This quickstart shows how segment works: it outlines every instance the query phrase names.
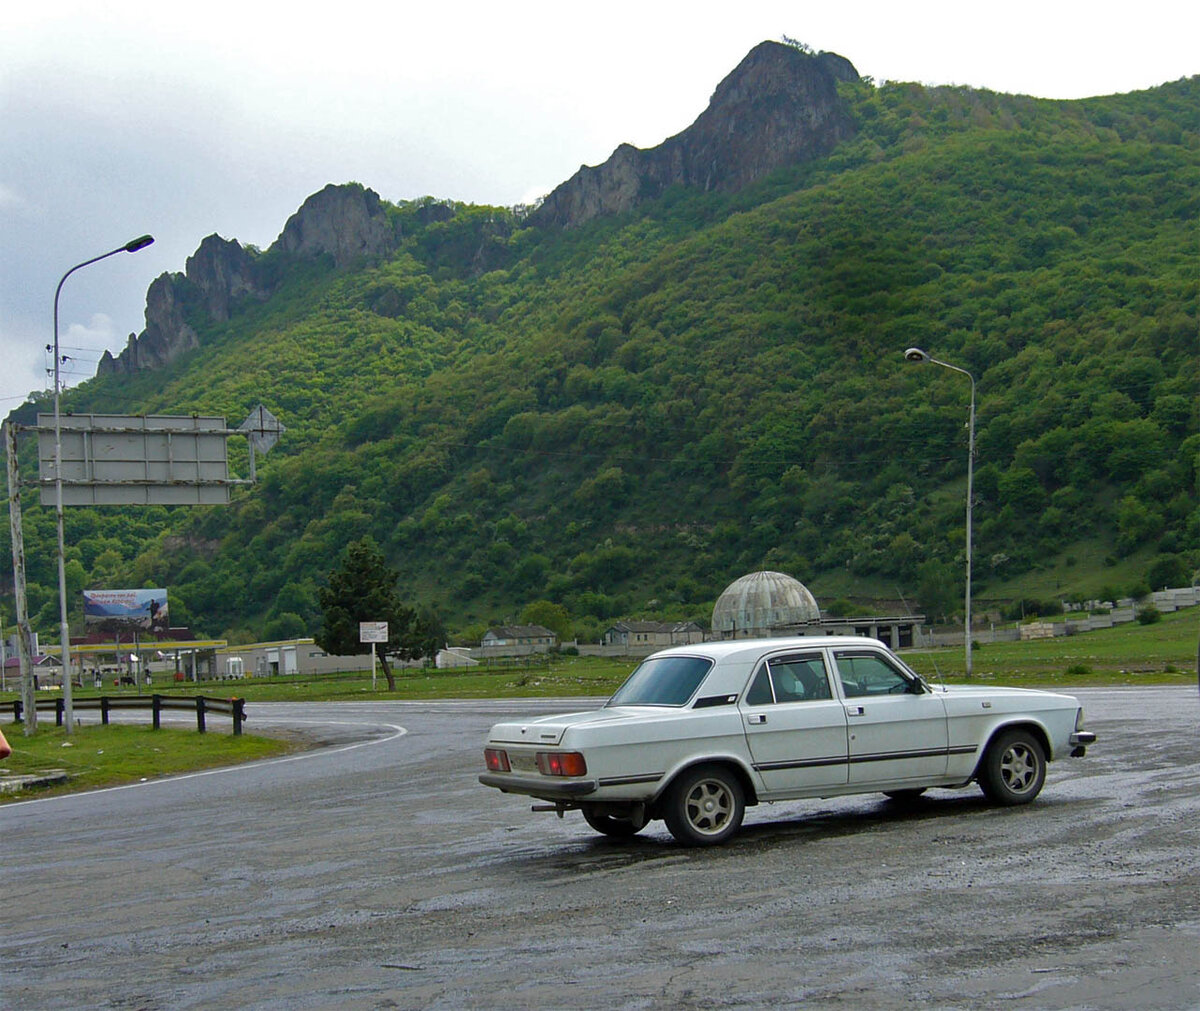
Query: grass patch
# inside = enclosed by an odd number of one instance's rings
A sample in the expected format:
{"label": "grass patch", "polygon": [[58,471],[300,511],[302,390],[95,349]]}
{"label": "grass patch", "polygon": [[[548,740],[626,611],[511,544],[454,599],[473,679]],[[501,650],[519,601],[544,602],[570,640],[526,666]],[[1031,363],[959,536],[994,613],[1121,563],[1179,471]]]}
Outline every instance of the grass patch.
{"label": "grass patch", "polygon": [[[121,724],[77,726],[69,736],[51,720],[49,727],[40,722],[36,734],[25,737],[22,726],[6,723],[3,728],[14,753],[0,763],[3,775],[42,775],[51,770],[64,770],[70,777],[69,782],[40,791],[35,795],[42,796],[118,785],[208,768],[234,765],[286,753],[296,747],[288,741],[254,736],[165,728],[156,731],[147,726]],[[15,793],[0,793],[0,803],[33,796],[28,790]]]}
{"label": "grass patch", "polygon": [[[1148,626],[1134,622],[1110,628],[1049,639],[988,643],[986,632],[975,635],[980,647],[974,651],[972,659],[975,681],[1031,687],[1080,687],[1092,685],[1196,684],[1197,644],[1200,633],[1196,609],[1190,608],[1167,615],[1160,621]],[[907,651],[904,658],[923,676],[949,681],[962,680],[965,668],[962,648]]]}

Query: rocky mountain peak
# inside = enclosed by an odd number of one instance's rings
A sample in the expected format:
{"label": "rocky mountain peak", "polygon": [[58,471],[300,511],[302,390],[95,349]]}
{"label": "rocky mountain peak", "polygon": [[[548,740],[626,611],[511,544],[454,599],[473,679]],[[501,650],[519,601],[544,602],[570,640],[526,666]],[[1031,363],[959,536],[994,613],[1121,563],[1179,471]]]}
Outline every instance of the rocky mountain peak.
{"label": "rocky mountain peak", "polygon": [[305,200],[300,208],[287,222],[273,249],[300,256],[331,255],[336,266],[344,266],[363,256],[381,255],[395,249],[395,236],[380,197],[374,191],[356,184],[338,185],[331,184]]}
{"label": "rocky mountain peak", "polygon": [[620,145],[606,163],[597,167],[585,166],[551,193],[531,217],[532,224],[570,227],[602,215],[624,212],[678,183],[707,190],[737,191],[785,165],[820,157],[854,134],[854,127],[836,88],[838,81],[856,81],[860,76],[849,61],[833,53],[812,54],[792,45],[765,41],[754,48],[716,88],[707,108],[690,127],[654,148],[642,150],[627,144]]}
{"label": "rocky mountain peak", "polygon": [[[145,313],[146,329],[139,335],[130,335],[127,346],[116,357],[106,351],[98,364],[97,375],[132,374],[143,369],[161,367],[199,344],[198,334],[185,318],[184,306],[199,307],[210,319],[220,322],[228,320],[234,306],[247,299],[265,299],[272,293],[262,279],[258,252],[214,234],[205,238],[192,256],[187,259],[185,273],[164,273],[148,289]],[[378,193],[354,183],[339,186],[331,184],[308,198],[288,221],[272,249],[296,257],[331,256],[337,266],[346,266],[361,257],[384,254],[395,248],[395,237]]]}
{"label": "rocky mountain peak", "polygon": [[196,251],[186,262],[186,273],[165,273],[156,278],[147,291],[145,314],[146,328],[140,335],[131,334],[125,348],[115,357],[106,350],[98,363],[97,374],[132,374],[144,369],[161,367],[199,344],[198,334],[185,318],[184,306],[199,302],[212,320],[227,321],[233,303],[248,297],[267,297],[256,281],[255,254],[241,246],[236,240],[226,240],[214,234],[204,238]]}

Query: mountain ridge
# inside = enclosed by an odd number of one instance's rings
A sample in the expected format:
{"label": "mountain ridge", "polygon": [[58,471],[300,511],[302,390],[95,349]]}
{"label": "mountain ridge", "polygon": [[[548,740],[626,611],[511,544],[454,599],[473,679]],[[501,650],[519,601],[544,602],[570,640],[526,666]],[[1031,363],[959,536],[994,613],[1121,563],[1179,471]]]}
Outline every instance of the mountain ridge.
{"label": "mountain ridge", "polygon": [[[650,150],[641,150],[622,143],[603,166],[584,168],[555,189],[530,213],[527,223],[536,228],[572,228],[599,216],[625,213],[676,185],[728,190],[742,189],[784,165],[821,156],[854,133],[845,102],[838,97],[836,83],[859,80],[851,62],[833,53],[811,54],[793,45],[765,41],[756,46],[716,88],[708,107],[689,127]],[[154,281],[147,296],[146,329],[115,356],[105,351],[96,374],[130,374],[144,368],[157,368],[196,347],[197,335],[181,316],[180,305],[197,298],[215,321],[227,319],[231,304],[241,299],[269,297],[252,253],[235,241],[212,235],[189,257],[184,274],[164,274]],[[328,185],[305,200],[267,252],[308,258],[329,255],[336,267],[346,267],[357,259],[384,256],[397,250],[400,238],[377,192],[357,184]]]}
{"label": "mountain ridge", "polygon": [[765,41],[756,46],[716,88],[707,108],[689,127],[648,151],[622,143],[604,164],[596,167],[583,166],[568,180],[553,190],[530,217],[530,224],[573,227],[599,216],[626,212],[677,184],[698,188],[732,190],[744,188],[785,165],[822,156],[855,133],[845,102],[838,97],[836,83],[858,81],[859,75],[849,60],[832,53],[811,54],[791,45]]}

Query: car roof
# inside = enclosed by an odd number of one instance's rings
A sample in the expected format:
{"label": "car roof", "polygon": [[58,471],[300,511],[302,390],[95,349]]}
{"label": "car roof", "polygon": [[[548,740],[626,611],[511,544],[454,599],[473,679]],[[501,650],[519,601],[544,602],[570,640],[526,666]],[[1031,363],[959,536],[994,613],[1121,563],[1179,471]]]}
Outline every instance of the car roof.
{"label": "car roof", "polygon": [[826,648],[850,648],[861,646],[887,648],[881,641],[873,638],[854,636],[798,636],[790,637],[713,641],[672,647],[653,653],[651,657],[678,656],[702,656],[717,660],[751,660],[765,653],[788,649],[811,650]]}

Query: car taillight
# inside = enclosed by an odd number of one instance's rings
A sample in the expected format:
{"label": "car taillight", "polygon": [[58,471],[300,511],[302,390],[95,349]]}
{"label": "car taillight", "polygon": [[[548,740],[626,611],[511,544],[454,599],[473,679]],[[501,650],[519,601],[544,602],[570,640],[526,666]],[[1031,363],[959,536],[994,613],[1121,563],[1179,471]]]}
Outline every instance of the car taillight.
{"label": "car taillight", "polygon": [[511,771],[508,757],[506,752],[502,749],[486,748],[484,753],[486,766],[489,771],[496,772],[507,772]]}
{"label": "car taillight", "polygon": [[582,753],[574,752],[539,752],[536,756],[537,768],[543,775],[573,777],[586,775],[587,770],[586,762]]}

